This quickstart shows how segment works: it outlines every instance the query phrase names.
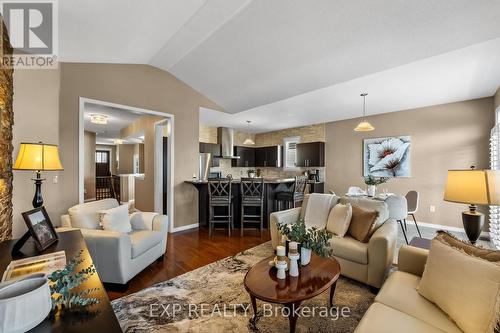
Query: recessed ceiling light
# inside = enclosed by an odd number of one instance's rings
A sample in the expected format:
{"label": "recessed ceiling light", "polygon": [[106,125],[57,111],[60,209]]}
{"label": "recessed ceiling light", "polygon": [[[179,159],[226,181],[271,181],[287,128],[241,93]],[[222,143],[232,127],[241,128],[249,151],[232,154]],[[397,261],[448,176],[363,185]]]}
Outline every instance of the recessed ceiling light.
{"label": "recessed ceiling light", "polygon": [[123,144],[124,142],[124,140],[120,139],[115,139],[113,140],[114,144]]}
{"label": "recessed ceiling light", "polygon": [[108,118],[106,115],[96,114],[92,114],[91,113],[90,118],[91,123],[102,125],[106,125],[108,120]]}

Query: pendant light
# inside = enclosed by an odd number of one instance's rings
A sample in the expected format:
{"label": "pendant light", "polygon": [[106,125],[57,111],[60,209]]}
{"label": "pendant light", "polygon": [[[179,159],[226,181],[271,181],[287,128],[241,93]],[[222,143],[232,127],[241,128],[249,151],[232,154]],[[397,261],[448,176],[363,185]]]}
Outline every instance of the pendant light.
{"label": "pendant light", "polygon": [[255,143],[253,139],[251,138],[250,133],[250,125],[251,121],[246,121],[247,123],[247,137],[243,143],[245,145],[255,145]]}
{"label": "pendant light", "polygon": [[363,132],[372,131],[375,129],[369,122],[365,120],[366,115],[365,100],[365,99],[368,94],[366,93],[361,93],[363,94],[359,95],[363,97],[363,116],[362,120],[354,129],[354,131]]}

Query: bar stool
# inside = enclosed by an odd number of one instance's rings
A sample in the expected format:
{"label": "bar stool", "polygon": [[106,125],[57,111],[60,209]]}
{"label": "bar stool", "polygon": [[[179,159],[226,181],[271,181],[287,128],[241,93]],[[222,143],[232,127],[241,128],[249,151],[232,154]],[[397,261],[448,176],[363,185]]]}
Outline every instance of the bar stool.
{"label": "bar stool", "polygon": [[292,186],[288,191],[281,191],[276,193],[276,199],[275,199],[277,210],[281,210],[281,202],[286,206],[286,209],[295,208],[296,204],[302,202],[304,198],[304,193],[306,188],[307,182],[307,176],[298,176],[300,177],[295,177],[295,181]]}
{"label": "bar stool", "polygon": [[[227,223],[229,236],[231,236],[231,230],[234,228],[233,221],[232,192],[231,194],[232,180],[229,176],[228,178],[217,178],[208,180],[209,208],[209,236],[211,236],[215,223]],[[227,215],[215,215],[215,208],[219,207],[227,209]]]}
{"label": "bar stool", "polygon": [[[240,186],[241,190],[241,236],[243,236],[244,230],[244,226],[245,222],[252,223],[260,223],[260,231],[262,236],[263,227],[264,205],[264,185],[263,178],[241,178],[241,182]],[[245,212],[245,208],[249,208],[250,207],[258,207],[259,211],[259,214],[249,214]]]}

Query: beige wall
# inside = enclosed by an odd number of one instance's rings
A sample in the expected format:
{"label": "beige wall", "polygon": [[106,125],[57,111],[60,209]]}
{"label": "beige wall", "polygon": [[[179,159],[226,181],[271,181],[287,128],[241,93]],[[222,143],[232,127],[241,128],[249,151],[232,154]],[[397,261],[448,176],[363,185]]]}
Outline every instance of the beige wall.
{"label": "beige wall", "polygon": [[494,96],[494,102],[495,108],[498,108],[500,105],[500,85],[499,88],[497,90],[495,95]]}
{"label": "beige wall", "polygon": [[198,156],[199,108],[204,107],[221,110],[219,106],[177,79],[172,75],[166,72],[147,65],[61,63],[60,120],[60,138],[62,159],[65,169],[61,176],[61,190],[65,195],[59,202],[57,209],[64,210],[78,202],[78,120],[79,96],[100,100],[174,114],[175,118],[174,132],[175,136],[174,189],[175,227],[187,225],[197,222],[197,191],[193,186],[184,182],[198,172]]}
{"label": "beige wall", "polygon": [[133,158],[135,145],[133,144],[119,144],[121,145],[117,145],[118,157],[118,174],[132,174],[133,172]]}
{"label": "beige wall", "polygon": [[[485,98],[476,100],[447,104],[367,117],[376,129],[372,132],[353,132],[360,118],[326,123],[326,190],[332,189],[337,193],[345,193],[349,186],[354,185],[364,187],[362,168],[362,147],[363,139],[391,136],[410,135],[412,140],[411,151],[411,177],[391,179],[388,183],[380,186],[394,193],[403,194],[410,190],[416,190],[420,192],[421,199],[417,219],[422,222],[456,227],[462,227],[461,211],[465,210],[467,206],[443,201],[443,193],[448,169],[463,169],[474,165],[480,168],[487,168],[489,164],[488,150],[489,134],[494,122],[493,98]],[[435,213],[429,213],[430,204],[437,208]]]}
{"label": "beige wall", "polygon": [[[13,104],[14,114],[13,141],[14,150],[13,159],[17,157],[20,142],[36,142],[41,141],[54,144],[59,144],[58,128],[59,124],[59,100],[60,70],[14,70],[14,100]],[[35,188],[32,179],[35,172],[23,171],[14,171],[13,190],[13,238],[19,238],[27,229],[21,214],[22,212],[32,209],[32,200]],[[54,185],[53,176],[61,176],[62,172],[43,172],[42,176],[47,179],[42,186],[42,192],[45,206],[53,223],[58,224],[60,214],[64,209],[60,204],[60,198],[64,196],[62,192],[63,186],[60,177],[58,183]],[[63,167],[68,168],[63,159]]]}
{"label": "beige wall", "polygon": [[117,152],[116,147],[115,145],[98,145],[100,144],[96,145],[96,150],[105,150],[110,151],[110,170],[112,175],[116,175],[117,173],[117,162],[116,157],[117,155],[116,150]]}
{"label": "beige wall", "polygon": [[[155,131],[154,127],[155,123],[166,119],[161,117],[153,116],[142,116],[125,128],[121,130],[121,137],[127,137],[134,136],[134,134],[140,133],[144,133],[143,156],[143,162],[144,178],[142,179],[136,178],[135,185],[135,207],[140,210],[145,211],[154,211],[154,157],[155,151],[154,147],[155,141]],[[134,145],[134,152],[139,153],[139,149],[135,149],[137,145]]]}
{"label": "beige wall", "polygon": [[87,131],[84,131],[84,199],[96,199],[95,186],[95,162],[96,140],[96,133]]}

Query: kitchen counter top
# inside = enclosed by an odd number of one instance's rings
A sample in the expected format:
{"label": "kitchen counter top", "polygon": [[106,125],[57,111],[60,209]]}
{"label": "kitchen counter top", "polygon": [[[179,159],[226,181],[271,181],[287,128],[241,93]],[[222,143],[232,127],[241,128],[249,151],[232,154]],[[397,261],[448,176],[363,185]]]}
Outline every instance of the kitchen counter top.
{"label": "kitchen counter top", "polygon": [[[295,179],[293,178],[264,178],[264,183],[268,184],[272,184],[291,183],[295,181]],[[192,180],[188,180],[187,183],[190,183],[194,185],[199,184],[207,184],[208,182],[209,181]],[[320,184],[324,183],[323,181],[317,182],[312,180],[308,180],[307,183],[310,184]],[[233,178],[232,183],[239,183],[242,181],[239,179],[234,179]]]}

